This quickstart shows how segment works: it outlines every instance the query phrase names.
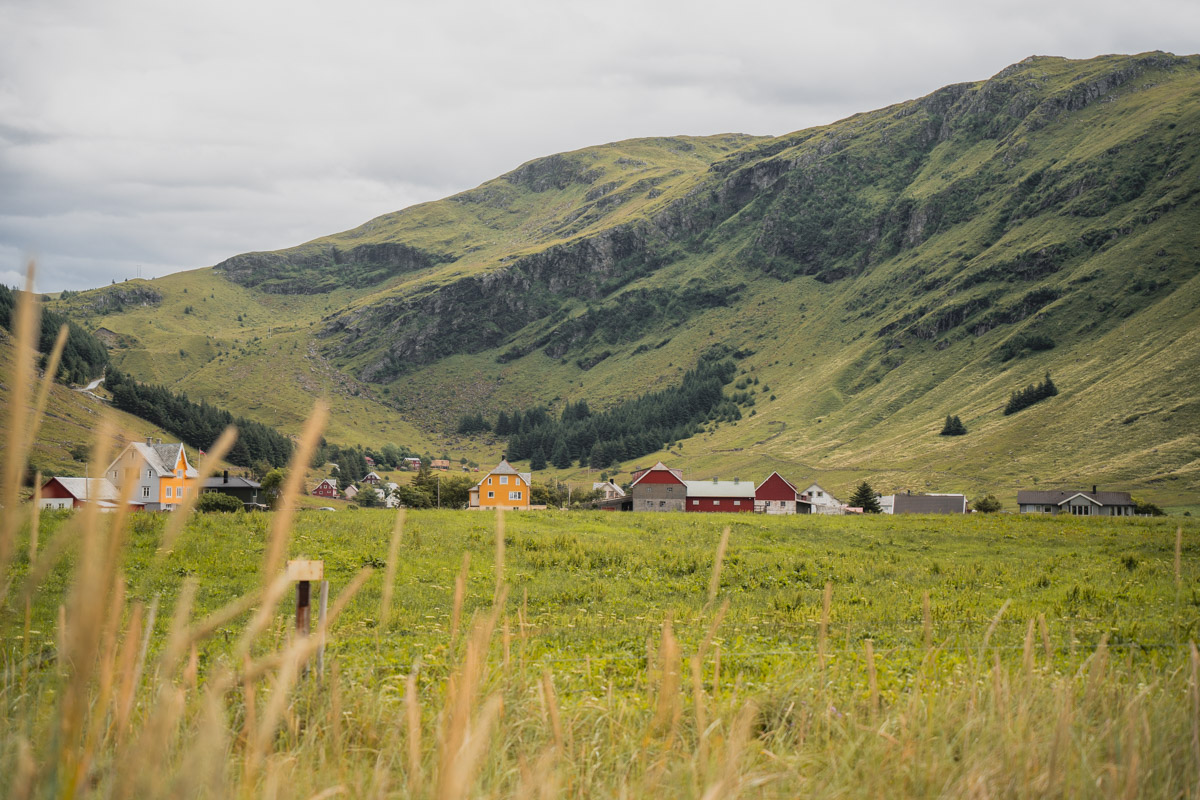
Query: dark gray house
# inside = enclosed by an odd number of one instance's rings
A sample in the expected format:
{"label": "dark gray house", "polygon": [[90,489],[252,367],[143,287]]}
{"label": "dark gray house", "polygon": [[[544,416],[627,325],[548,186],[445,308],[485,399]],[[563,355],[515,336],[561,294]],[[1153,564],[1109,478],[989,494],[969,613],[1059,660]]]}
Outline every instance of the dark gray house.
{"label": "dark gray house", "polygon": [[966,497],[961,494],[896,494],[879,497],[879,501],[882,511],[887,514],[902,514],[907,513],[926,514],[943,513],[962,514],[968,512]]}
{"label": "dark gray house", "polygon": [[230,477],[227,470],[220,476],[216,476],[205,479],[201,489],[202,493],[217,492],[230,495],[242,501],[247,510],[261,507],[259,496],[260,484],[250,479],[239,477]]}
{"label": "dark gray house", "polygon": [[1094,485],[1091,492],[1070,490],[1058,490],[1044,491],[1024,490],[1018,491],[1017,501],[1020,513],[1067,514],[1082,516],[1133,516],[1135,512],[1135,505],[1129,492],[1099,492]]}

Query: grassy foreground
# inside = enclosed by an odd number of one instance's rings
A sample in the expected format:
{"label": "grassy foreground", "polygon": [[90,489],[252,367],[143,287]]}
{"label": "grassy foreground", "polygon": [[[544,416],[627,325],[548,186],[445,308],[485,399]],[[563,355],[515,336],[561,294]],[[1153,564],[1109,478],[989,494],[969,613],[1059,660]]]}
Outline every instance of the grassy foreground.
{"label": "grassy foreground", "polygon": [[[299,672],[312,647],[291,638],[291,587],[256,612],[238,599],[270,594],[260,575],[271,541],[272,515],[211,515],[191,520],[169,554],[155,557],[169,521],[162,515],[134,515],[125,533],[109,539],[101,519],[91,545],[82,515],[52,515],[39,522],[46,552],[76,552],[47,573],[23,623],[12,602],[5,618],[4,737],[0,773],[15,777],[10,796],[100,795],[431,796],[643,796],[657,790],[683,796],[939,795],[1183,796],[1198,779],[1196,656],[1188,644],[1198,625],[1196,528],[1178,529],[1156,521],[1036,520],[1007,515],[965,518],[792,518],[534,513],[506,517],[460,512],[412,512],[399,527],[394,512],[301,513],[286,535],[289,555],[324,558],[334,604],[358,588],[330,629],[323,674]],[[90,671],[57,655],[73,652],[70,614],[82,582],[101,589]],[[90,580],[79,547],[104,552],[123,543],[118,569]],[[23,582],[29,562],[17,558],[13,577]]]}

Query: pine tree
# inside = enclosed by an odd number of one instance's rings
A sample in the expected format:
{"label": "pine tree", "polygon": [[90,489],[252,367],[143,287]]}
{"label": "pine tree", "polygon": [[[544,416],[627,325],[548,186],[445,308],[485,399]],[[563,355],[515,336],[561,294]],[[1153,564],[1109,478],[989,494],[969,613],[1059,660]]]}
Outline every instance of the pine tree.
{"label": "pine tree", "polygon": [[550,460],[554,467],[561,469],[567,469],[571,467],[572,463],[570,452],[563,440],[559,439],[555,443]]}
{"label": "pine tree", "polygon": [[547,469],[547,461],[542,449],[539,445],[531,455],[530,462],[530,467],[531,471],[539,471]]}
{"label": "pine tree", "polygon": [[946,436],[954,436],[965,435],[967,432],[965,426],[957,415],[952,416],[948,414],[943,427],[939,435]]}
{"label": "pine tree", "polygon": [[855,490],[849,501],[850,506],[855,507],[861,507],[865,513],[881,513],[882,511],[874,491],[867,481],[863,481]]}

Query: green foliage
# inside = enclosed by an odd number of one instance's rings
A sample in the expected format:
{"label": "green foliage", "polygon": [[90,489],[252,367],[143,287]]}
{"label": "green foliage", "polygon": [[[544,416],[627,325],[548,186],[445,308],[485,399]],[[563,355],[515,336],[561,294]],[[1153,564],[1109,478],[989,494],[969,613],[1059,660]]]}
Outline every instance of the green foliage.
{"label": "green foliage", "polygon": [[429,492],[411,485],[400,484],[393,490],[393,494],[400,502],[403,507],[411,509],[427,509],[433,506],[434,501]]}
{"label": "green foliage", "polygon": [[205,491],[197,500],[196,509],[201,512],[236,512],[245,510],[243,502],[234,496],[216,491]]}
{"label": "green foliage", "polygon": [[472,435],[489,432],[491,431],[491,426],[486,420],[482,413],[477,413],[465,415],[460,419],[456,429],[460,435]]}
{"label": "green foliage", "polygon": [[[37,348],[43,355],[42,364],[44,369],[46,357],[52,350],[60,329],[65,324],[68,329],[67,337],[56,378],[60,381],[81,384],[101,375],[109,362],[108,350],[98,339],[61,313],[41,308]],[[0,284],[0,326],[12,332],[17,294],[14,290]]]}
{"label": "green foliage", "polygon": [[1042,400],[1057,395],[1058,391],[1050,376],[1048,371],[1043,381],[1036,384],[1031,384],[1024,389],[1014,391],[1004,409],[1004,415],[1010,415]]}
{"label": "green foliage", "polygon": [[852,507],[862,508],[864,513],[873,514],[883,513],[875,492],[867,481],[863,481],[857,486],[848,503]]}
{"label": "green foliage", "polygon": [[208,449],[229,424],[238,428],[238,438],[226,458],[232,464],[248,467],[256,460],[262,460],[276,467],[287,464],[292,452],[292,441],[264,424],[233,415],[206,402],[194,403],[184,395],[176,395],[165,387],[139,383],[113,366],[108,371],[105,384],[111,392],[113,406],[147,420],[178,436],[186,444],[199,449]]}
{"label": "green foliage", "polygon": [[1050,336],[1043,334],[1016,334],[1004,342],[997,352],[1000,361],[1007,361],[1030,352],[1040,352],[1055,348],[1055,342]]}
{"label": "green foliage", "polygon": [[507,427],[514,432],[509,437],[507,457],[511,460],[522,460],[549,451],[563,460],[562,449],[572,458],[600,469],[656,451],[668,441],[679,441],[690,437],[704,424],[712,420],[729,421],[741,418],[741,414],[732,400],[724,395],[723,388],[734,376],[737,369],[731,360],[704,360],[695,368],[686,373],[679,385],[622,402],[601,413],[592,413],[583,401],[574,407],[568,406],[557,421],[542,407],[515,412]]}
{"label": "green foliage", "polygon": [[1140,501],[1134,498],[1134,510],[1135,514],[1140,515],[1156,517],[1165,516],[1165,511],[1157,505],[1153,503]]}
{"label": "green foliage", "polygon": [[957,415],[953,416],[947,415],[944,425],[939,435],[946,436],[954,436],[965,435],[968,431]]}
{"label": "green foliage", "polygon": [[976,499],[972,504],[972,508],[976,511],[982,513],[994,513],[1000,511],[1002,507],[1001,503],[992,493]]}
{"label": "green foliage", "polygon": [[278,504],[283,486],[287,478],[287,470],[281,467],[276,467],[263,476],[260,482],[260,496],[266,505],[273,509]]}

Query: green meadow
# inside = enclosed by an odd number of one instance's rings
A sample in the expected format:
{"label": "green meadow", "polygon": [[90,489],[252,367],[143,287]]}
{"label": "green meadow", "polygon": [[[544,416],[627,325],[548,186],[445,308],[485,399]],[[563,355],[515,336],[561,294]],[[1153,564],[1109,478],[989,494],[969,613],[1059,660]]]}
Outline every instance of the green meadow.
{"label": "green meadow", "polygon": [[[65,512],[42,517],[38,545],[58,560],[35,589],[28,584],[28,530],[19,538],[12,578],[31,592],[26,616],[12,598],[3,622],[6,727],[0,773],[17,775],[24,746],[37,753],[37,796],[63,778],[53,756],[65,674],[59,614],[88,571],[82,554],[101,542],[124,546],[116,580],[126,609],[112,623],[113,644],[155,608],[127,726],[144,734],[170,721],[170,740],[159,755],[130,751],[119,730],[100,735],[88,778],[100,795],[167,794],[174,782],[203,787],[194,795],[443,797],[574,796],[774,796],[962,795],[974,786],[996,795],[1177,796],[1200,775],[1190,738],[1198,727],[1195,640],[1200,619],[1200,526],[1190,520],[1037,518],[1010,515],[857,517],[531,512],[505,515],[455,511],[358,510],[297,513],[285,535],[287,557],[322,559],[332,604],[354,592],[329,629],[322,672],[293,634],[294,594],[289,585],[256,622],[254,608],[238,599],[261,594],[275,514],[212,514],[193,517],[168,552],[159,552],[169,515],[134,514],[115,540],[100,521]],[[186,754],[202,736],[213,738],[215,778]],[[186,648],[172,650],[181,629],[197,633]],[[149,777],[128,765],[158,758]],[[164,691],[180,703],[164,722]],[[254,734],[275,713],[268,736]],[[96,706],[101,731],[112,723]]]}

